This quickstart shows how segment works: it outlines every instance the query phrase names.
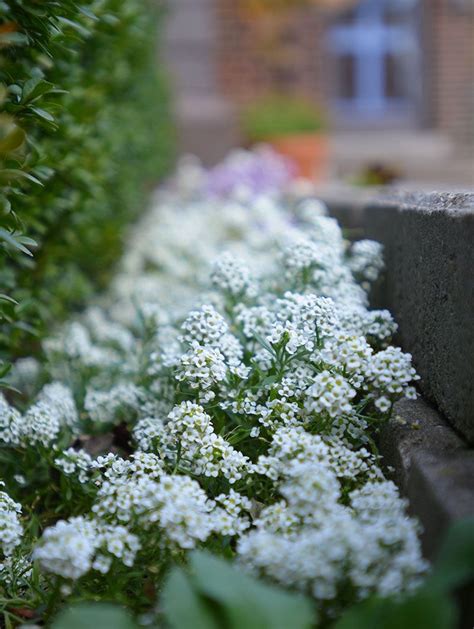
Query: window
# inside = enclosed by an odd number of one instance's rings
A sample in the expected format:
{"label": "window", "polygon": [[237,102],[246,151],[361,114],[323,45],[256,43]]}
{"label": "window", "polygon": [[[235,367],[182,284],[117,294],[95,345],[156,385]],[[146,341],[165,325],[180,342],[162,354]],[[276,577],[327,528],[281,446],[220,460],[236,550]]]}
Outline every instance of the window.
{"label": "window", "polygon": [[338,109],[352,114],[359,114],[363,116],[382,116],[396,111],[405,112],[415,107],[420,88],[420,79],[418,70],[419,46],[417,31],[414,17],[416,5],[415,0],[365,0],[352,9],[342,12],[330,29],[328,40],[329,48],[334,60],[334,83],[333,88],[335,104]]}

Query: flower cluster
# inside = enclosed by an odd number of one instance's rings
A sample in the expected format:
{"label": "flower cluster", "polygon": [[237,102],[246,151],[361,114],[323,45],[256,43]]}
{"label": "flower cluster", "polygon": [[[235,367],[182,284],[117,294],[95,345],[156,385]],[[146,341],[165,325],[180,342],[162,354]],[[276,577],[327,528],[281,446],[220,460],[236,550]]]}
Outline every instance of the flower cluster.
{"label": "flower cluster", "polygon": [[[393,484],[385,480],[377,454],[373,450],[373,432],[388,419],[397,400],[416,396],[411,356],[389,344],[397,326],[387,311],[369,309],[368,289],[383,267],[380,245],[370,241],[349,244],[321,202],[307,196],[307,189],[289,186],[288,172],[272,153],[239,153],[209,175],[188,159],[172,184],[159,192],[154,206],[136,227],[113,285],[105,298],[44,343],[48,360],[40,377],[51,380],[21,412],[0,397],[0,446],[4,452],[16,497],[33,508],[27,541],[20,541],[19,506],[0,491],[2,542],[5,555],[17,546],[15,559],[29,565],[31,554],[43,572],[74,581],[75,592],[88,591],[118,574],[127,588],[127,578],[147,581],[162,573],[169,561],[202,544],[234,556],[243,566],[289,587],[311,594],[335,615],[345,605],[374,594],[401,593],[416,587],[426,569],[418,543],[416,522],[405,515],[406,505]],[[45,530],[39,540],[36,536],[38,517]]]}
{"label": "flower cluster", "polygon": [[136,410],[140,403],[142,393],[138,387],[131,383],[121,382],[107,391],[93,389],[89,387],[84,402],[84,406],[88,413],[91,420],[100,423],[106,423],[115,420],[120,416],[125,417]]}
{"label": "flower cluster", "polygon": [[126,566],[132,567],[137,552],[140,547],[137,537],[131,534],[122,526],[112,526],[80,516],[72,518],[67,521],[60,520],[53,526],[46,529],[40,544],[36,547],[33,556],[44,569],[66,578],[77,579],[92,569],[104,574],[109,571],[114,559],[118,559]]}
{"label": "flower cluster", "polygon": [[45,386],[38,395],[35,402],[27,410],[23,415],[9,405],[2,396],[0,400],[0,441],[7,445],[40,445],[47,447],[55,443],[63,432],[74,434],[78,429],[78,415],[75,403],[70,388],[59,382],[54,382]]}
{"label": "flower cluster", "polygon": [[250,460],[241,452],[232,447],[226,439],[216,433],[213,425],[211,416],[204,411],[203,407],[189,401],[185,401],[173,409],[168,416],[167,433],[171,442],[179,446],[180,455],[184,466],[190,465],[193,472],[208,477],[217,477],[220,473],[232,484],[251,471],[252,467]]}
{"label": "flower cluster", "polygon": [[[240,538],[238,549],[240,560],[252,569],[266,574],[284,584],[309,592],[322,601],[335,599],[349,581],[357,599],[365,598],[371,591],[381,594],[397,593],[403,586],[415,587],[426,565],[421,557],[417,539],[417,525],[404,515],[405,506],[392,482],[385,481],[373,455],[364,449],[354,451],[335,438],[328,441],[299,429],[279,429],[275,434],[268,454],[259,458],[257,469],[275,481],[282,499],[261,511],[253,529]],[[357,487],[348,494],[348,499],[341,500],[342,492],[355,482]]]}
{"label": "flower cluster", "polygon": [[211,277],[211,281],[218,289],[232,298],[236,299],[248,297],[253,295],[255,291],[255,287],[252,281],[249,270],[242,262],[235,258],[232,254],[226,253],[221,256],[214,261]]}
{"label": "flower cluster", "polygon": [[23,531],[19,518],[21,511],[21,505],[12,500],[6,492],[0,490],[0,549],[5,556],[11,555],[16,546],[20,544]]}

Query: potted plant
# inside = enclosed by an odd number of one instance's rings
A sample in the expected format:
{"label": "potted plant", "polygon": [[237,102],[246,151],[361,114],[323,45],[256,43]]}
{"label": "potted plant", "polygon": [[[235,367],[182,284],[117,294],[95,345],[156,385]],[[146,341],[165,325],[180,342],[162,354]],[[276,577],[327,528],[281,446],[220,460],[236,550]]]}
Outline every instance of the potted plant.
{"label": "potted plant", "polygon": [[328,151],[328,142],[326,132],[326,125],[324,117],[314,104],[304,99],[291,96],[279,95],[272,95],[254,103],[245,110],[242,120],[244,134],[249,143],[265,143],[270,145],[278,152],[289,158],[294,162],[299,176],[314,180],[321,180],[327,163]]}

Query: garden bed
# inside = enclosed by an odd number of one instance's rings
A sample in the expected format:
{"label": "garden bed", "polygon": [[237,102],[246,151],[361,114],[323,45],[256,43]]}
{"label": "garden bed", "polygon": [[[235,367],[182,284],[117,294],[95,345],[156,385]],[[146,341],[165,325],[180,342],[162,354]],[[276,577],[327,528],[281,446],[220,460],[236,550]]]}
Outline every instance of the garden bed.
{"label": "garden bed", "polygon": [[[450,573],[449,563],[456,553],[447,550],[432,575],[421,551],[418,522],[407,515],[407,504],[392,481],[385,479],[376,440],[401,400],[415,400],[417,376],[409,354],[390,344],[397,325],[388,311],[369,309],[368,294],[383,268],[382,248],[376,241],[362,240],[349,244],[323,204],[292,187],[286,163],[270,152],[238,153],[208,174],[193,161],[186,161],[168,186],[159,191],[147,216],[137,225],[110,292],[44,342],[45,363],[27,359],[17,362],[10,382],[26,395],[3,400],[0,428],[2,474],[6,485],[1,495],[3,614],[12,623],[24,617],[50,622],[62,606],[85,601],[115,602],[128,608],[135,618],[121,616],[125,626],[218,627],[355,627],[378,626],[431,626],[431,620],[441,617],[440,627],[454,627],[455,613],[447,593],[472,573]],[[467,532],[459,528],[456,550]],[[55,625],[66,628],[68,615]],[[95,611],[82,608],[83,619]]]}

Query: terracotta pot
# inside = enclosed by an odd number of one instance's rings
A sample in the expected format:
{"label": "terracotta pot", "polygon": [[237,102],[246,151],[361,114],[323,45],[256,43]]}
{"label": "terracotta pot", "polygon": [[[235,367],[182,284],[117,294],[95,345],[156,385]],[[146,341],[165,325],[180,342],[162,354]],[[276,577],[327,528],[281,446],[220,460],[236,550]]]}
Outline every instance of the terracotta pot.
{"label": "terracotta pot", "polygon": [[325,178],[328,160],[329,150],[329,145],[327,136],[323,134],[313,133],[287,135],[273,138],[267,142],[279,153],[291,159],[296,165],[298,176],[315,181],[321,181]]}

